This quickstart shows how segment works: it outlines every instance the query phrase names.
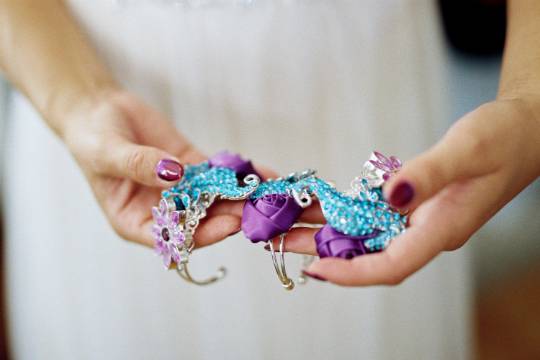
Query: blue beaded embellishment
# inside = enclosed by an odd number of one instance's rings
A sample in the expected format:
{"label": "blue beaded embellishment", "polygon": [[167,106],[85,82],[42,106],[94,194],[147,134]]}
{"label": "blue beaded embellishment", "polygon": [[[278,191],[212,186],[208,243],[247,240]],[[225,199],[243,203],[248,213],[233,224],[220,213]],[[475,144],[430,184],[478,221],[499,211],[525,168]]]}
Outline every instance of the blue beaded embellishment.
{"label": "blue beaded embellishment", "polygon": [[234,200],[238,200],[245,199],[256,190],[259,185],[260,181],[258,177],[254,175],[248,176],[244,181],[245,186],[239,186],[235,171],[227,168],[219,167],[210,167],[207,161],[196,165],[186,165],[184,175],[180,182],[169,189],[162,192],[162,198],[172,198],[177,210],[183,210],[190,207],[194,203],[199,201],[201,194],[207,194],[212,197],[216,196],[223,199]]}
{"label": "blue beaded embellishment", "polygon": [[[365,241],[365,245],[371,252],[383,250],[389,244],[390,240],[404,231],[406,226],[407,217],[391,207],[383,198],[381,186],[372,186],[365,176],[361,176],[353,181],[353,190],[346,192],[340,192],[331,184],[315,176],[315,172],[310,169],[301,173],[294,173],[286,177],[264,182],[258,188],[250,197],[254,200],[270,194],[285,194],[293,196],[299,194],[318,197],[323,214],[328,224],[336,230],[344,234],[354,236],[363,236],[375,233],[379,235]],[[374,170],[370,169],[373,175]]]}
{"label": "blue beaded embellishment", "polygon": [[285,194],[293,196],[297,199],[304,197],[316,197],[320,202],[323,214],[328,224],[336,230],[346,235],[357,236],[363,236],[376,233],[376,236],[365,241],[365,246],[372,252],[383,250],[389,244],[390,240],[404,231],[406,227],[407,217],[391,207],[383,198],[381,187],[384,182],[379,169],[370,165],[375,160],[371,160],[365,163],[362,175],[355,179],[352,184],[352,190],[341,192],[329,183],[315,176],[315,171],[309,170],[299,173],[294,173],[286,177],[275,179],[270,179],[261,183],[257,176],[251,175],[244,179],[245,186],[240,186],[235,172],[231,169],[220,167],[210,167],[208,161],[195,165],[186,165],[184,175],[181,181],[169,189],[162,192],[162,196],[176,211],[187,212],[201,201],[201,195],[205,194],[205,200],[211,204],[217,197],[224,199],[237,200],[249,198],[255,200],[269,194]]}

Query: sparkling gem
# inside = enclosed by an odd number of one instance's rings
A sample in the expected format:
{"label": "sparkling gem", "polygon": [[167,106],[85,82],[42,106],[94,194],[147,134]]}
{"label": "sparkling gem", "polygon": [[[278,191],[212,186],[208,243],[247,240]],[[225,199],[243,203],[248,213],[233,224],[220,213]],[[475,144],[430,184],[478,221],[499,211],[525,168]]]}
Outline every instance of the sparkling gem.
{"label": "sparkling gem", "polygon": [[170,239],[170,233],[168,229],[169,228],[164,227],[162,230],[161,235],[164,241],[169,241]]}
{"label": "sparkling gem", "polygon": [[181,211],[185,210],[185,206],[183,202],[182,201],[179,196],[176,196],[173,198],[175,205],[177,211]]}

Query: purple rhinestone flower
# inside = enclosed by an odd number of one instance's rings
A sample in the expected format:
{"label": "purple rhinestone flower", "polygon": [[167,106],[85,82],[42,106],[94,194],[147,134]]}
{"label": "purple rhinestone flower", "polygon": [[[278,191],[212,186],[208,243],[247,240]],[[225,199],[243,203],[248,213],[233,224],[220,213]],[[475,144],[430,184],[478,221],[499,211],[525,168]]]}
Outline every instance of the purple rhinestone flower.
{"label": "purple rhinestone flower", "polygon": [[397,157],[393,156],[387,157],[380,153],[375,150],[373,154],[375,158],[368,161],[379,170],[383,171],[383,178],[385,182],[395,173],[402,167],[402,163]]}
{"label": "purple rhinestone flower", "polygon": [[180,249],[184,242],[185,238],[180,226],[181,213],[178,211],[173,211],[169,212],[166,200],[162,199],[159,204],[159,207],[152,207],[152,214],[155,222],[152,228],[152,232],[155,239],[155,247],[157,254],[161,256],[166,269],[170,267],[172,262],[177,264],[181,261]]}

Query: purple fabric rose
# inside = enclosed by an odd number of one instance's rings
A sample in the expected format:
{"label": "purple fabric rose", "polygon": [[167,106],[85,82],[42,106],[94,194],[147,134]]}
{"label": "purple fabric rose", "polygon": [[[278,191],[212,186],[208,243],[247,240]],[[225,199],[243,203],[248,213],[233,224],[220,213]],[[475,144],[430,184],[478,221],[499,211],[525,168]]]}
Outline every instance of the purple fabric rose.
{"label": "purple fabric rose", "polygon": [[289,230],[301,214],[303,210],[291,196],[280,194],[270,194],[255,200],[249,200],[244,204],[242,219],[242,230],[247,238],[254,243],[262,241],[267,241]]}
{"label": "purple fabric rose", "polygon": [[239,182],[242,182],[247,175],[254,174],[258,176],[262,179],[259,173],[257,173],[252,164],[251,161],[244,159],[237,154],[233,154],[227,151],[222,151],[209,158],[208,162],[210,167],[219,167],[228,168],[236,172],[236,175]]}
{"label": "purple fabric rose", "polygon": [[315,239],[318,253],[320,258],[331,257],[337,257],[345,259],[351,259],[357,256],[366,254],[368,251],[364,244],[365,241],[378,235],[378,230],[368,235],[360,236],[352,236],[346,235],[337,231],[327,224],[318,231],[315,235]]}

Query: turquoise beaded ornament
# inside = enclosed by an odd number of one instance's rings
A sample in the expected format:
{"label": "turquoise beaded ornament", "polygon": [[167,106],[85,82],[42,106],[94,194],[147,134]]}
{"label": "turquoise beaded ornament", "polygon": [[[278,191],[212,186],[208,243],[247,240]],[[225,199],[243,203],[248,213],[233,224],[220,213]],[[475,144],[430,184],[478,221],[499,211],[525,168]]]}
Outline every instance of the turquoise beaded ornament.
{"label": "turquoise beaded ornament", "polygon": [[392,238],[398,235],[405,229],[406,217],[390,207],[387,202],[383,199],[381,187],[370,187],[367,180],[363,178],[357,180],[362,187],[356,191],[340,192],[331,184],[315,176],[315,171],[308,170],[301,173],[294,173],[285,178],[267,181],[261,184],[255,192],[251,195],[249,199],[258,199],[271,194],[284,194],[291,195],[304,207],[311,203],[311,197],[316,197],[320,202],[322,211],[328,225],[343,234],[354,236],[364,236],[376,232],[380,235],[366,241],[365,245],[373,251],[383,250]]}
{"label": "turquoise beaded ornament", "polygon": [[263,182],[249,198],[255,200],[271,194],[279,194],[292,196],[302,208],[311,204],[311,198],[316,197],[320,202],[322,211],[328,225],[342,234],[352,236],[366,236],[372,234],[377,235],[365,241],[365,245],[370,252],[379,251],[387,247],[391,239],[395,237],[405,230],[407,218],[387,203],[383,197],[381,187],[387,179],[401,167],[401,162],[395,157],[388,158],[378,152],[374,152],[371,159],[365,163],[361,175],[352,181],[350,190],[341,193],[330,183],[315,176],[315,170],[307,170],[301,173],[293,173],[286,177]]}
{"label": "turquoise beaded ornament", "polygon": [[162,192],[162,196],[159,207],[154,207],[152,211],[155,223],[153,229],[156,251],[162,258],[167,269],[174,262],[178,274],[187,281],[199,285],[204,285],[212,283],[224,277],[226,272],[226,268],[220,267],[217,274],[205,280],[195,280],[191,275],[188,268],[189,256],[195,245],[193,236],[200,222],[206,215],[206,211],[217,199],[234,200],[244,200],[255,191],[259,185],[261,179],[255,174],[248,174],[243,180],[243,186],[240,185],[235,171],[222,167],[211,167],[207,161],[196,165],[186,165],[184,175],[180,182],[169,189]]}
{"label": "turquoise beaded ornament", "polygon": [[[343,192],[336,189],[332,184],[317,177],[314,170],[308,170],[277,179],[269,179],[262,182],[249,162],[234,154],[220,153],[208,161],[195,165],[186,165],[184,175],[180,182],[163,192],[159,206],[152,209],[155,222],[153,229],[157,251],[162,257],[168,269],[173,262],[180,276],[190,282],[200,285],[212,283],[225,276],[225,269],[221,267],[216,275],[206,280],[198,281],[192,278],[187,267],[189,256],[194,246],[193,235],[199,223],[206,215],[206,211],[216,199],[237,200],[247,200],[242,220],[243,233],[253,241],[268,241],[277,235],[281,236],[280,252],[283,259],[282,247],[285,234],[296,221],[300,213],[296,207],[306,208],[316,198],[320,203],[323,215],[327,223],[315,237],[320,257],[333,256],[348,258],[366,253],[380,251],[387,247],[390,241],[405,230],[407,218],[384,200],[381,189],[385,181],[402,166],[396,157],[387,157],[375,151],[370,159],[365,163],[361,175],[353,180],[350,190]],[[256,204],[271,201],[271,207],[281,202],[285,207],[279,213],[282,217],[278,222],[273,215],[264,219]],[[280,272],[272,250],[274,264],[284,286],[290,289],[294,285],[286,275],[283,260]],[[359,252],[343,252],[344,244],[356,241],[363,250]],[[327,240],[328,234],[340,237]],[[330,230],[323,235],[318,235],[325,229]],[[251,236],[257,232],[258,239]]]}
{"label": "turquoise beaded ornament", "polygon": [[[313,199],[317,199],[326,222],[314,235],[317,251],[320,257],[337,257],[347,259],[385,249],[392,239],[405,230],[407,217],[391,207],[384,199],[382,193],[382,184],[401,168],[401,162],[395,157],[388,158],[376,151],[364,165],[361,175],[352,181],[350,190],[343,192],[338,190],[330,183],[316,176],[315,170],[293,173],[286,177],[268,180],[260,184],[258,188],[249,198],[244,208],[242,220],[242,231],[254,243],[262,241],[267,242],[278,279],[286,290],[293,290],[294,282],[287,274],[284,258],[284,243],[287,232],[294,226],[304,227],[308,224],[296,224],[302,209],[310,206]],[[279,237],[279,250],[275,251],[272,239]],[[304,257],[304,269],[312,261],[313,257]],[[297,280],[302,284],[308,280],[304,275]]]}

